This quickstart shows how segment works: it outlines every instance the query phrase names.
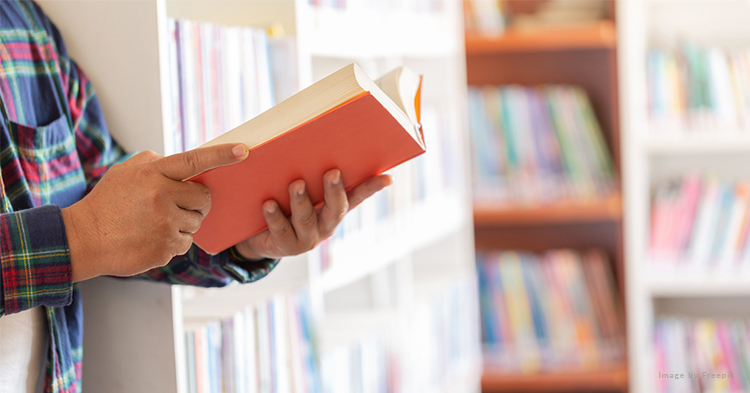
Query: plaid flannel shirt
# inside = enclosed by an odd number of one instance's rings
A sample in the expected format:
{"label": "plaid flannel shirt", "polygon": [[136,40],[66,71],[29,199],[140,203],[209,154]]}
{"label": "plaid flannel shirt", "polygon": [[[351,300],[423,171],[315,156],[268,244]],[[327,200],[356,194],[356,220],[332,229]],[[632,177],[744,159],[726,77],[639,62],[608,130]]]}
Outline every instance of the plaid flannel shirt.
{"label": "plaid flannel shirt", "polygon": [[[77,65],[69,59],[60,34],[37,5],[29,1],[2,1],[0,5],[0,113],[0,170],[0,317],[39,306],[45,307],[50,336],[45,383],[46,393],[81,392],[82,328],[82,309],[79,291],[72,282],[70,256],[61,209],[78,201],[96,184],[110,166],[128,157],[108,133],[100,107],[90,83]],[[252,282],[266,275],[278,260],[249,261],[230,251],[212,257],[194,245],[186,255],[177,257],[166,266],[143,274],[140,278],[170,283],[206,286],[223,286],[232,281]]]}

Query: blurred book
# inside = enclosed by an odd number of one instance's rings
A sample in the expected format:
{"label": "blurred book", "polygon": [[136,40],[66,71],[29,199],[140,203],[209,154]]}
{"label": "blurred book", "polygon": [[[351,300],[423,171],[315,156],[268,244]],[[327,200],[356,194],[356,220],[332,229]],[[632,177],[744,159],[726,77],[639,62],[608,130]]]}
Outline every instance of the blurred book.
{"label": "blurred book", "polygon": [[677,50],[654,48],[647,53],[648,104],[651,126],[654,130],[665,131],[718,128],[723,129],[750,128],[750,49],[724,49],[716,47],[702,47],[694,44],[686,43]]}
{"label": "blurred book", "polygon": [[554,250],[541,255],[510,251],[479,254],[478,265],[486,364],[507,372],[528,374],[563,369],[585,369],[622,361],[624,349],[621,308],[611,267],[605,255],[599,251],[592,250],[580,254],[570,250]]}
{"label": "blurred book", "polygon": [[[252,118],[273,106],[276,102],[274,85],[273,70],[283,69],[288,73],[288,65],[282,67],[273,65],[269,53],[269,42],[266,32],[262,29],[249,27],[225,26],[209,23],[184,20],[168,19],[169,37],[168,43],[170,78],[170,116],[172,145],[167,147],[168,153],[181,152],[195,148]],[[281,61],[295,55],[281,52],[295,51],[293,45],[275,45],[274,57]],[[290,75],[281,75],[281,79],[293,78],[297,71]]]}
{"label": "blurred book", "polygon": [[675,392],[686,393],[713,392],[747,392],[750,386],[750,323],[743,319],[723,319],[672,317],[660,317],[655,322],[653,339],[656,368],[653,373],[654,382],[658,392],[663,393]]}
{"label": "blurred book", "polygon": [[548,0],[541,3],[539,7],[535,9],[533,13],[514,13],[510,20],[510,25],[514,28],[525,30],[559,28],[572,26],[576,26],[605,19],[607,15],[607,1],[603,0]]}
{"label": "blurred book", "polygon": [[521,31],[540,30],[562,28],[584,25],[606,19],[608,2],[604,0],[550,0],[544,1],[472,0],[464,0],[464,11],[465,29],[467,34],[489,36],[499,36],[508,30]]}
{"label": "blurred book", "polygon": [[463,2],[464,8],[464,26],[467,34],[472,34],[492,36],[498,36],[504,33],[506,26],[506,18],[505,9],[502,1],[496,0],[466,0]]}
{"label": "blurred book", "polygon": [[188,392],[203,393],[303,392],[319,392],[321,387],[314,333],[312,329],[312,314],[308,290],[301,290],[295,293],[277,295],[266,302],[257,304],[237,313],[231,318],[200,323],[186,323],[185,341],[186,345],[185,362]]}
{"label": "blurred book", "polygon": [[478,317],[476,310],[476,289],[471,279],[463,278],[445,282],[431,282],[417,281],[416,301],[408,316],[392,311],[353,311],[328,314],[324,322],[320,350],[320,366],[323,391],[333,393],[422,392],[454,385],[476,373],[481,358],[479,342]]}
{"label": "blurred book", "polygon": [[693,268],[737,271],[750,265],[750,248],[748,244],[748,235],[750,231],[750,183],[742,181],[723,181],[710,177],[704,177],[693,174],[676,181],[665,182],[657,186],[651,208],[651,228],[649,240],[650,256],[654,264],[676,265],[685,268]]}
{"label": "blurred book", "polygon": [[403,11],[421,13],[435,13],[443,10],[445,0],[308,0],[308,4],[315,8],[324,9],[329,9],[346,11],[357,10],[373,11],[390,12]]}
{"label": "blurred book", "polygon": [[580,88],[570,86],[550,85],[536,88],[513,86],[469,87],[470,123],[473,152],[473,184],[475,202],[513,205],[554,203],[562,200],[593,201],[612,194],[616,188],[612,159],[586,93]]}

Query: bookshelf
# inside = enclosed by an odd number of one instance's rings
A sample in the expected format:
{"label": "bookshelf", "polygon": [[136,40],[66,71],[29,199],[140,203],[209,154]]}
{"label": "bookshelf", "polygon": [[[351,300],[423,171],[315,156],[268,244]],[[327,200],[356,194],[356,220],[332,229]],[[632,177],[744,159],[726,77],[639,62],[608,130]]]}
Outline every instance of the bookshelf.
{"label": "bookshelf", "polygon": [[[723,270],[701,266],[686,266],[689,260],[678,260],[668,266],[657,264],[650,254],[649,244],[652,208],[656,188],[665,181],[674,180],[688,173],[713,175],[721,179],[746,180],[748,176],[737,168],[743,166],[750,147],[746,127],[676,125],[668,128],[651,121],[649,105],[649,83],[646,69],[649,49],[679,50],[685,43],[728,49],[747,49],[750,45],[750,32],[744,22],[750,14],[750,5],[740,1],[698,1],[676,2],[649,0],[618,1],[618,35],[621,102],[624,198],[626,272],[630,363],[630,383],[634,391],[659,392],[656,372],[664,369],[657,364],[657,322],[670,317],[719,318],[746,318],[750,279],[744,268]],[[687,386],[683,391],[696,391]],[[689,371],[688,367],[675,367]],[[704,386],[707,391],[713,388]]]}
{"label": "bookshelf", "polygon": [[527,376],[523,375],[510,375],[502,373],[485,373],[482,382],[482,388],[484,392],[605,392],[622,390],[622,386],[627,383],[627,368],[624,364],[613,367],[606,367],[596,370],[590,371],[572,370]]}
{"label": "bookshelf", "polygon": [[[603,20],[562,27],[521,30],[510,25],[501,36],[484,36],[467,32],[465,39],[467,62],[467,82],[471,86],[515,84],[525,86],[535,86],[543,84],[564,84],[581,86],[589,96],[614,163],[617,186],[611,194],[594,200],[568,200],[537,205],[499,205],[483,201],[475,203],[473,208],[475,244],[478,251],[509,249],[541,252],[556,248],[570,248],[578,250],[597,248],[604,250],[612,264],[620,299],[626,299],[626,282],[622,240],[623,206],[620,182],[620,128],[618,84],[618,27],[616,23],[614,1],[607,4],[608,16]],[[624,392],[628,390],[628,366],[626,362],[585,369],[566,369],[534,374],[512,374],[492,366],[485,366],[482,382],[484,392],[547,392],[592,391]],[[534,2],[504,2],[504,7],[534,7]]]}
{"label": "bookshelf", "polygon": [[[188,391],[185,332],[210,320],[231,317],[235,313],[305,287],[309,292],[316,339],[324,349],[339,344],[335,337],[343,320],[347,334],[356,342],[384,330],[394,356],[400,359],[399,392],[478,392],[481,365],[472,226],[467,167],[468,144],[465,140],[465,62],[460,3],[449,1],[417,1],[391,2],[391,9],[374,2],[352,2],[344,9],[313,5],[306,0],[152,0],[132,2],[92,1],[39,1],[42,8],[61,31],[72,57],[81,65],[95,86],[111,132],[127,150],[149,149],[166,154],[172,153],[168,18],[275,29],[295,38],[294,75],[274,75],[279,78],[294,77],[302,88],[349,63],[356,62],[371,76],[379,75],[398,65],[406,65],[425,77],[423,100],[425,134],[434,153],[425,155],[421,166],[451,167],[444,177],[427,179],[421,197],[414,196],[419,168],[411,163],[393,170],[395,185],[379,199],[367,202],[351,214],[343,230],[319,248],[300,256],[285,258],[273,272],[259,282],[216,289],[184,287],[102,278],[83,283],[86,324],[83,388],[87,391],[129,392],[144,391],[184,393]],[[450,306],[451,295],[461,299],[460,319],[453,318],[444,330],[424,334],[425,328],[435,330],[431,315]],[[358,224],[383,203],[399,210],[367,225]],[[435,355],[432,362],[420,361],[427,348]],[[460,353],[451,352],[450,341],[459,340]]]}
{"label": "bookshelf", "polygon": [[598,21],[574,26],[560,27],[541,30],[525,30],[511,27],[499,37],[470,34],[466,35],[466,52],[471,55],[485,53],[512,52],[557,51],[566,50],[609,49],[616,47],[616,37],[615,26],[612,21]]}

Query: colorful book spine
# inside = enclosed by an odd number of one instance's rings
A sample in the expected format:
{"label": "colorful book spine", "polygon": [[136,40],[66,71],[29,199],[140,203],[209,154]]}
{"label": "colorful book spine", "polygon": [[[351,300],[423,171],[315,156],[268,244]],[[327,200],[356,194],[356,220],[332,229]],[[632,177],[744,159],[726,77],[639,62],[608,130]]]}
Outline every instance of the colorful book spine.
{"label": "colorful book spine", "polygon": [[[192,325],[185,333],[187,380],[188,391],[199,393],[316,393],[321,392],[318,361],[310,329],[312,316],[309,295],[304,289],[296,293],[277,296],[265,303],[255,305],[237,313],[230,318]],[[289,367],[294,359],[296,367]]]}
{"label": "colorful book spine", "polygon": [[478,203],[509,204],[545,204],[568,200],[593,200],[608,196],[615,191],[614,168],[609,150],[588,98],[582,89],[570,86],[552,85],[543,87],[499,86],[469,87],[469,112],[474,164],[473,169],[474,198]]}
{"label": "colorful book spine", "polygon": [[655,322],[653,343],[656,356],[655,384],[658,392],[679,392],[683,393],[714,392],[746,392],[750,386],[750,362],[748,362],[748,350],[750,346],[750,322],[742,319],[725,319],[670,317],[658,317]]}
{"label": "colorful book spine", "polygon": [[[275,104],[274,80],[272,58],[269,54],[269,40],[264,29],[248,27],[225,26],[209,23],[169,19],[169,42],[170,92],[172,104],[170,116],[173,140],[168,153],[174,153],[192,149],[256,116]],[[278,46],[277,51],[294,50],[294,45]],[[277,54],[277,59],[288,59],[294,55]]]}
{"label": "colorful book spine", "polygon": [[622,361],[624,353],[622,314],[612,270],[605,254],[594,249],[580,254],[571,250],[554,250],[541,255],[511,251],[504,251],[480,255],[478,261],[480,293],[485,349],[485,361],[510,373],[534,373],[564,368],[586,368]]}
{"label": "colorful book spine", "polygon": [[657,186],[651,206],[651,222],[649,240],[650,256],[653,263],[657,265],[676,265],[701,269],[727,269],[737,271],[750,264],[750,251],[748,247],[748,236],[750,232],[750,184],[743,181],[721,181],[715,178],[707,177],[703,178],[695,173],[678,180],[665,182]]}
{"label": "colorful book spine", "polygon": [[676,49],[652,48],[647,55],[648,105],[652,128],[660,132],[691,129],[733,129],[750,127],[750,49],[726,49],[715,47],[704,47],[688,43]]}

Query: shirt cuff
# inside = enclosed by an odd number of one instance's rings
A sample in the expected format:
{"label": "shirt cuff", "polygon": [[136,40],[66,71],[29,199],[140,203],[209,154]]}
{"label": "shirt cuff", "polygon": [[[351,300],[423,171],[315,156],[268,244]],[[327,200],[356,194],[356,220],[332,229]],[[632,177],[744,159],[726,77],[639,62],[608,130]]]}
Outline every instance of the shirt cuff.
{"label": "shirt cuff", "polygon": [[241,283],[250,283],[258,280],[264,277],[273,270],[281,259],[275,259],[265,258],[257,260],[244,258],[233,246],[226,251],[227,261],[223,266],[226,272]]}
{"label": "shirt cuff", "polygon": [[72,272],[69,249],[65,227],[60,207],[49,205],[0,215],[0,283],[3,296],[0,300],[0,315],[12,314],[41,305],[52,307],[66,306],[72,302]]}

